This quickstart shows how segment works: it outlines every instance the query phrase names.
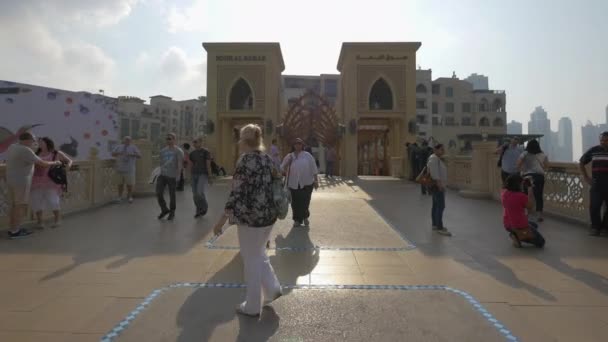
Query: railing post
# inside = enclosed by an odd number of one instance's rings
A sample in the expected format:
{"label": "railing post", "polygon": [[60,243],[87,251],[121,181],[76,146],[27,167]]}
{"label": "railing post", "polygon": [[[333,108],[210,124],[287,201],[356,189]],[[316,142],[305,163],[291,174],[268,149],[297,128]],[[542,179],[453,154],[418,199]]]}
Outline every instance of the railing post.
{"label": "railing post", "polygon": [[474,198],[487,198],[491,197],[490,177],[490,173],[495,171],[489,169],[489,161],[496,148],[496,142],[473,142],[473,151],[471,165],[471,184],[469,189],[460,191],[460,193],[463,197]]}
{"label": "railing post", "polygon": [[153,165],[152,158],[152,144],[147,140],[138,140],[133,143],[138,147],[142,157],[138,159],[136,165],[136,182],[134,191],[136,195],[141,196],[151,195],[155,193],[153,187],[149,182],[150,176],[153,169],[158,165]]}

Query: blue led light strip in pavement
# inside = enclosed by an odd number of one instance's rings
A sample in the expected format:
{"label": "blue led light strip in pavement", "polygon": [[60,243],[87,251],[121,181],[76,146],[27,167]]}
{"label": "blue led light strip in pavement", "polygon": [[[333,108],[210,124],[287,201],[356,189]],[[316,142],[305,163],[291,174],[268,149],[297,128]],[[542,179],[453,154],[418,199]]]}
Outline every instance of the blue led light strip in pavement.
{"label": "blue led light strip in pavement", "polygon": [[[465,299],[487,321],[508,341],[520,341],[517,337],[501,323],[471,295],[466,292],[453,288],[441,285],[283,285],[282,287],[286,289],[301,289],[305,290],[326,289],[368,290],[399,290],[406,291],[423,290],[448,291],[459,295]],[[121,333],[125,331],[137,316],[143,311],[158,297],[162,294],[172,289],[179,288],[245,288],[245,284],[231,283],[207,283],[183,282],[173,284],[163,288],[155,290],[125,318],[114,327],[109,333],[102,337],[101,342],[113,342]]]}

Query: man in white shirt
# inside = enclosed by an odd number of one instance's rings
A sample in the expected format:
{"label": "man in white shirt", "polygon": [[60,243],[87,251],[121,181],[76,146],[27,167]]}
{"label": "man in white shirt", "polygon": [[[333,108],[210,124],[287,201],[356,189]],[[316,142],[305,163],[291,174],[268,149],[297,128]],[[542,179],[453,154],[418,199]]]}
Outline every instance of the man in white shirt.
{"label": "man in white shirt", "polygon": [[133,187],[135,184],[136,164],[136,160],[142,156],[137,146],[131,144],[132,138],[126,135],[123,139],[123,143],[115,147],[113,151],[112,156],[116,158],[116,181],[118,185],[118,197],[117,202],[121,202],[125,184],[127,188],[127,195],[129,203],[132,203],[133,199],[132,195],[133,191]]}
{"label": "man in white shirt", "polygon": [[55,165],[61,165],[61,161],[44,161],[37,156],[32,149],[34,138],[30,132],[24,132],[19,137],[19,142],[10,146],[7,152],[6,175],[6,179],[8,191],[8,202],[10,210],[9,227],[8,235],[9,239],[15,239],[25,237],[32,234],[32,233],[20,227],[20,224],[28,204],[31,184],[34,171],[34,165],[42,167],[49,167]]}
{"label": "man in white shirt", "polygon": [[303,150],[304,144],[302,139],[296,138],[294,145],[294,152],[288,154],[284,159],[281,165],[281,169],[287,174],[287,185],[291,193],[292,200],[291,204],[292,210],[292,217],[294,221],[294,227],[309,226],[310,211],[309,210],[312,190],[318,188],[318,181],[317,177],[318,171],[315,159],[311,154]]}

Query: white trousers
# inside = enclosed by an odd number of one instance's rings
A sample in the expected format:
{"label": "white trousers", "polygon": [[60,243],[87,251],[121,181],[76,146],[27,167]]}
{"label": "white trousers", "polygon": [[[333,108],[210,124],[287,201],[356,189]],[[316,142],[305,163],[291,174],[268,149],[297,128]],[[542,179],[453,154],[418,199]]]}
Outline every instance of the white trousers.
{"label": "white trousers", "polygon": [[243,259],[245,283],[247,287],[246,292],[246,298],[244,310],[249,313],[260,313],[262,308],[263,298],[273,298],[281,290],[279,282],[275,274],[272,266],[266,253],[266,245],[273,227],[274,226],[260,227],[253,227],[238,225],[238,236],[240,247],[240,252]]}

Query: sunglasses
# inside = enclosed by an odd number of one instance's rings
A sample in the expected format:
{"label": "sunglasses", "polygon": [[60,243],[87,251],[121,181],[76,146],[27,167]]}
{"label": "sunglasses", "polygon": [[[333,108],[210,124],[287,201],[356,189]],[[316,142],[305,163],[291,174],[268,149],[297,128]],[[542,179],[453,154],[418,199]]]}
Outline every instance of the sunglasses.
{"label": "sunglasses", "polygon": [[167,137],[166,140],[169,141],[174,139],[170,137]]}

